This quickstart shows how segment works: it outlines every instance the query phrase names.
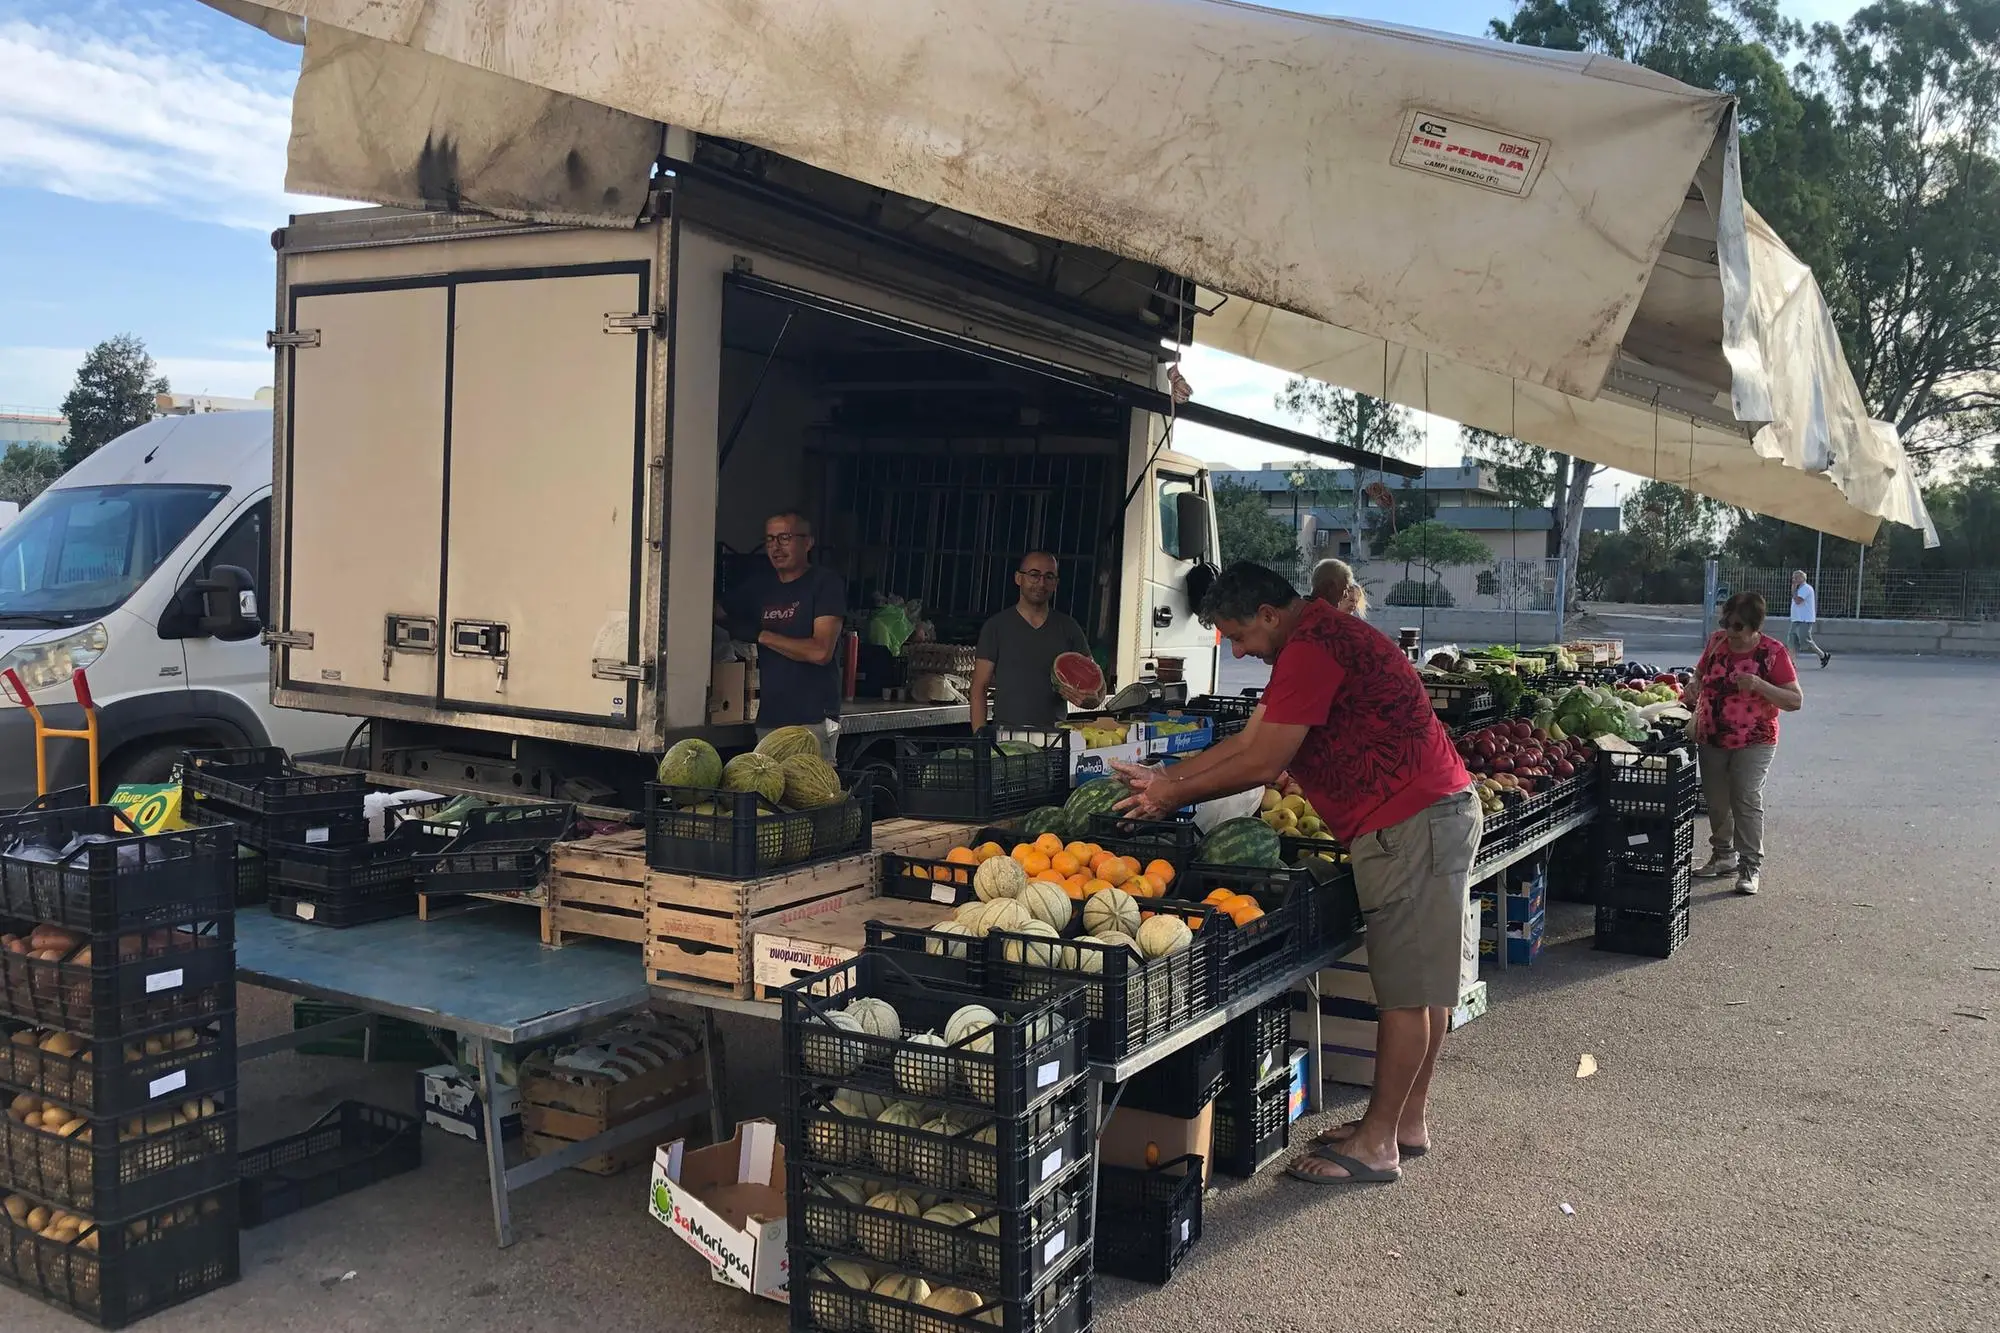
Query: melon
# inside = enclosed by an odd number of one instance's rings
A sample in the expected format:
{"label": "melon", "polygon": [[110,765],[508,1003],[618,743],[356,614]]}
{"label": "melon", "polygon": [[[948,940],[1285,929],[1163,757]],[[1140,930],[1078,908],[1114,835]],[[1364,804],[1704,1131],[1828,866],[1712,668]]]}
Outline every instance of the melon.
{"label": "melon", "polygon": [[755,793],[774,806],[782,800],[785,787],[785,775],[781,762],[770,757],[752,751],[732,757],[722,768],[720,782],[724,790]]}
{"label": "melon", "polygon": [[[947,1045],[941,1036],[933,1032],[922,1032],[906,1038],[906,1048],[897,1052],[894,1059],[894,1074],[898,1088],[914,1097],[933,1098],[943,1096],[949,1088],[952,1061],[944,1054]],[[936,1054],[916,1050],[910,1047],[937,1048]]]}
{"label": "melon", "polygon": [[928,1118],[927,1113],[910,1103],[900,1102],[887,1107],[876,1119],[877,1126],[891,1127],[878,1129],[871,1135],[871,1151],[876,1164],[884,1170],[897,1175],[909,1175],[912,1158],[909,1139],[893,1130],[920,1128]]}
{"label": "melon", "polygon": [[1068,700],[1082,707],[1091,708],[1101,703],[1106,684],[1104,673],[1095,661],[1085,653],[1065,652],[1057,656],[1051,667],[1051,684]]}
{"label": "melon", "polygon": [[996,1153],[992,1151],[997,1143],[996,1127],[989,1122],[971,1136],[971,1144],[983,1146],[987,1151],[972,1150],[965,1153],[965,1185],[980,1194],[993,1195],[997,1179]]}
{"label": "melon", "polygon": [[[807,1128],[807,1142],[811,1155],[817,1160],[838,1164],[850,1164],[865,1161],[869,1135],[865,1129],[816,1118]],[[843,1088],[831,1099],[830,1109],[840,1116],[857,1121],[873,1120],[883,1107],[869,1105],[881,1099]]]}
{"label": "melon", "polygon": [[1186,921],[1178,916],[1166,913],[1159,913],[1146,920],[1140,927],[1134,939],[1141,954],[1150,959],[1165,957],[1191,947],[1193,934]]}
{"label": "melon", "polygon": [[[879,1279],[873,1286],[873,1293],[890,1301],[917,1304],[928,1298],[931,1293],[930,1283],[919,1277],[907,1274],[890,1274]],[[911,1311],[877,1302],[869,1305],[868,1314],[869,1324],[874,1333],[913,1333],[913,1321]]]}
{"label": "melon", "polygon": [[966,944],[940,938],[940,936],[952,936],[969,937],[974,935],[974,931],[962,920],[946,920],[935,925],[927,932],[931,938],[926,941],[926,952],[932,955],[962,959],[968,957]]}
{"label": "melon", "polygon": [[[801,1055],[809,1072],[831,1078],[845,1077],[860,1066],[865,1052],[861,1044],[837,1035],[842,1032],[862,1032],[861,1022],[853,1015],[844,1011],[831,1011],[808,1020],[808,1028],[801,1037]],[[831,1030],[823,1033],[821,1027]]]}
{"label": "melon", "polygon": [[[1060,946],[1030,943],[1020,938],[1009,938],[1004,941],[1003,956],[1007,962],[1048,969],[1056,965],[1056,957],[1061,951]],[[1028,936],[1059,940],[1059,932],[1048,922],[1036,919],[1028,922],[1009,934],[1013,936]]]}
{"label": "melon", "polygon": [[863,1252],[883,1263],[901,1260],[909,1230],[900,1219],[920,1216],[920,1210],[915,1194],[905,1191],[886,1191],[867,1198],[864,1212],[855,1216],[853,1228],[856,1241]]}
{"label": "melon", "polygon": [[999,1018],[995,1011],[985,1005],[971,1004],[962,1007],[953,1013],[948,1020],[943,1034],[947,1043],[955,1047],[971,1036],[998,1023]]}
{"label": "melon", "polygon": [[1067,926],[1071,915],[1070,899],[1061,888],[1044,880],[1028,883],[1013,899],[1022,904],[1035,919],[1048,925],[1058,934]]}
{"label": "melon", "polygon": [[[938,1189],[949,1189],[957,1183],[951,1167],[951,1151],[943,1142],[912,1144],[909,1155],[910,1176]],[[919,1127],[922,1133],[942,1140],[954,1138],[961,1128],[949,1114],[941,1114]]]}
{"label": "melon", "polygon": [[809,727],[794,725],[776,728],[756,744],[755,753],[780,761],[800,755],[821,756],[822,752],[818,736]]}
{"label": "melon", "polygon": [[[995,1082],[994,1061],[962,1060],[959,1064],[959,1072],[967,1093],[976,1100],[990,1105],[995,1098]],[[962,1043],[961,1049],[970,1054],[992,1056],[995,1050],[994,1032],[989,1028]]]}
{"label": "melon", "polygon": [[925,1211],[920,1219],[931,1226],[914,1229],[914,1249],[918,1260],[924,1267],[939,1272],[962,1271],[965,1265],[956,1261],[962,1249],[971,1247],[962,1245],[960,1239],[935,1228],[960,1228],[976,1222],[976,1213],[959,1202],[944,1202]]}
{"label": "melon", "polygon": [[856,1208],[864,1206],[867,1198],[859,1184],[851,1179],[836,1177],[827,1180],[816,1186],[806,1200],[805,1221],[807,1235],[812,1242],[825,1248],[842,1249],[853,1243],[853,1214],[843,1204]]}
{"label": "melon", "polygon": [[858,1023],[861,1030],[869,1035],[890,1040],[900,1040],[903,1034],[903,1028],[897,1011],[887,1001],[867,996],[847,1004],[844,1012]]}
{"label": "melon", "polygon": [[658,764],[657,781],[663,786],[715,788],[721,780],[724,765],[714,745],[700,739],[690,738],[678,742],[666,751]]}
{"label": "melon", "polygon": [[960,905],[955,911],[953,920],[964,927],[967,934],[974,938],[983,938],[988,932],[989,909],[993,903],[981,900]]}
{"label": "melon", "polygon": [[1101,932],[1093,937],[1100,943],[1124,946],[1135,958],[1143,958],[1136,941],[1129,933],[1114,930]]}
{"label": "melon", "polygon": [[[815,1286],[810,1293],[811,1314],[815,1323],[829,1333],[859,1333],[863,1326],[864,1303]],[[864,1265],[850,1260],[830,1259],[819,1266],[814,1275],[819,1283],[841,1286],[856,1292],[871,1291],[873,1276]]]}
{"label": "melon", "polygon": [[974,887],[977,897],[983,901],[1015,898],[1029,883],[1027,872],[1019,862],[1008,856],[994,856],[981,863],[975,872]]}
{"label": "melon", "polygon": [[1196,859],[1203,863],[1241,867],[1276,868],[1282,864],[1280,834],[1260,818],[1244,817],[1224,821],[1213,829],[1201,844]]}
{"label": "melon", "polygon": [[1141,923],[1141,913],[1137,900],[1122,888],[1102,889],[1084,901],[1082,920],[1084,931],[1101,936],[1107,932],[1114,932],[1126,935],[1135,935]]}
{"label": "melon", "polygon": [[844,795],[837,771],[815,752],[809,755],[795,755],[782,761],[784,779],[783,800],[785,804],[796,809],[814,808],[834,803]]}
{"label": "melon", "polygon": [[980,920],[986,931],[1018,931],[1035,919],[1018,900],[1010,899],[996,899],[989,903]]}

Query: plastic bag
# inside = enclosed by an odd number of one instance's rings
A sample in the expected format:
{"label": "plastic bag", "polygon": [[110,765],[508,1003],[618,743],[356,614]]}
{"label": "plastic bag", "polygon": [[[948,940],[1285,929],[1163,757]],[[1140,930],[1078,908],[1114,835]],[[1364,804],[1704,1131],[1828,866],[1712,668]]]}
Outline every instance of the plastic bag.
{"label": "plastic bag", "polygon": [[886,604],[875,609],[868,620],[867,643],[885,648],[894,655],[900,655],[905,643],[911,636],[914,627],[909,616],[901,606]]}

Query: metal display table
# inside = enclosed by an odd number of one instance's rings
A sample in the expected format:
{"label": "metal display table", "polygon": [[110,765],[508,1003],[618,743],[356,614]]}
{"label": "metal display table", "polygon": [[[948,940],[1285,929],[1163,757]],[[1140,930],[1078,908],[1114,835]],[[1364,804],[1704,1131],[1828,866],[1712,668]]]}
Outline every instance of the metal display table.
{"label": "metal display table", "polygon": [[498,1045],[549,1039],[641,1009],[653,998],[629,948],[585,939],[557,951],[543,948],[530,918],[496,907],[427,923],[408,917],[345,929],[328,929],[247,909],[236,917],[238,979],[256,986],[341,1004],[361,1013],[239,1046],[239,1060],[256,1059],[359,1027],[365,1030],[370,1053],[375,1019],[389,1016],[459,1034],[475,1042],[481,1067],[490,1191],[498,1244],[514,1243],[508,1195],[544,1177],[706,1110],[720,1139],[716,1034],[712,1014],[703,1014],[704,1057],[708,1090],[545,1156],[508,1166],[497,1100],[489,1091],[499,1085]]}

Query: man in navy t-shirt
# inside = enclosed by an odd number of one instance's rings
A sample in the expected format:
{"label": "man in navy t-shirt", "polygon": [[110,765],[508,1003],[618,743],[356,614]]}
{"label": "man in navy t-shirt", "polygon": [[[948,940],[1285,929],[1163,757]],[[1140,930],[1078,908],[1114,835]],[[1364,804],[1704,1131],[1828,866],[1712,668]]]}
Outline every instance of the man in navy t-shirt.
{"label": "man in navy t-shirt", "polygon": [[840,574],[809,562],[813,541],[811,523],[799,513],[785,512],[766,519],[764,540],[771,571],[732,591],[728,601],[730,637],[758,645],[759,705],[757,724],[760,735],[782,725],[807,725],[821,732],[824,750],[835,728],[825,724],[839,717],[842,691],[836,651],[844,622],[847,590]]}

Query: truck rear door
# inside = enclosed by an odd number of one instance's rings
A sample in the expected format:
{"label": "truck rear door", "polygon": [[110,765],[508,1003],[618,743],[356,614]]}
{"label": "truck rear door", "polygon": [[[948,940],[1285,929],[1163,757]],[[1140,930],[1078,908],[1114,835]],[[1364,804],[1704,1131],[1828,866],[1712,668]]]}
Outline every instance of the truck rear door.
{"label": "truck rear door", "polygon": [[1198,551],[1184,554],[1188,540],[1201,534],[1183,534],[1180,517],[1184,496],[1194,495],[1209,504],[1208,474],[1185,459],[1163,459],[1155,464],[1150,482],[1151,506],[1148,549],[1145,554],[1146,579],[1140,612],[1146,619],[1148,654],[1155,661],[1164,657],[1181,658],[1190,696],[1208,692],[1213,688],[1216,657],[1215,630],[1201,625],[1188,592],[1188,575],[1199,560],[1215,560],[1213,510],[1209,505],[1208,535]]}

